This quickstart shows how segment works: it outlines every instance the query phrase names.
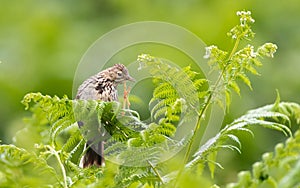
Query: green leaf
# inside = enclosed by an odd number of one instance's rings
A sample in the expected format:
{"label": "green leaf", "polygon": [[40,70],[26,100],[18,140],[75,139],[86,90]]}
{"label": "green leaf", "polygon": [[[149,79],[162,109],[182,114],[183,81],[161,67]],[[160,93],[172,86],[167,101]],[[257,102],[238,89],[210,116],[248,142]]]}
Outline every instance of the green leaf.
{"label": "green leaf", "polygon": [[229,109],[231,102],[231,91],[228,89],[225,90],[226,104],[226,108],[228,112],[229,110]]}
{"label": "green leaf", "polygon": [[0,151],[1,155],[0,162],[0,175],[1,173],[0,187],[42,187],[51,186],[55,185],[58,179],[60,179],[59,175],[55,171],[52,167],[48,165],[46,161],[42,158],[24,149],[17,147],[13,145],[0,145]]}
{"label": "green leaf", "polygon": [[239,73],[238,75],[238,79],[239,77],[252,91],[251,81],[250,80],[245,74]]}
{"label": "green leaf", "polygon": [[61,119],[60,119],[53,124],[50,130],[50,143],[54,145],[56,145],[55,141],[58,135],[62,132],[67,128],[73,126],[77,126],[77,123],[75,123],[71,120],[68,118],[63,118]]}
{"label": "green leaf", "polygon": [[232,140],[239,145],[240,149],[241,147],[241,143],[239,139],[236,135],[230,134],[225,135],[230,138]]}
{"label": "green leaf", "polygon": [[240,94],[240,89],[238,85],[235,81],[231,81],[229,84],[229,88],[230,86],[239,96]]}
{"label": "green leaf", "polygon": [[236,151],[241,154],[241,150],[237,147],[233,145],[222,145],[220,146],[219,147],[219,148],[223,148],[233,150],[231,151]]}
{"label": "green leaf", "polygon": [[254,75],[260,75],[256,69],[252,66],[251,65],[247,65],[246,67],[245,65],[245,69]]}
{"label": "green leaf", "polygon": [[211,177],[214,178],[214,175],[216,164],[215,162],[217,157],[217,151],[213,151],[207,156],[208,162],[209,160],[208,166],[211,173]]}

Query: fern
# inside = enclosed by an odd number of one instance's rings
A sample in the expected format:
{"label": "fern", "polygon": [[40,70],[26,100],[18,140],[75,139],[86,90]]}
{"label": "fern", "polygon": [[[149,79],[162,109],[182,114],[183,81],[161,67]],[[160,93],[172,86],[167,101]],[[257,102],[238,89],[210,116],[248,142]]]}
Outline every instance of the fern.
{"label": "fern", "polygon": [[233,49],[230,53],[219,49],[218,47],[213,45],[206,48],[206,53],[204,57],[208,59],[208,63],[212,66],[213,69],[220,72],[219,78],[216,82],[212,89],[213,100],[219,101],[220,96],[218,96],[220,92],[215,93],[214,91],[223,90],[225,94],[226,98],[226,105],[229,110],[231,99],[231,92],[232,90],[238,94],[240,94],[240,87],[237,80],[240,80],[244,83],[252,90],[251,82],[246,73],[250,73],[255,75],[259,75],[259,74],[255,67],[262,67],[261,58],[266,57],[273,57],[277,49],[277,46],[271,43],[266,43],[258,47],[255,51],[255,47],[249,44],[248,44],[243,48],[239,50],[238,49],[241,41],[247,39],[249,42],[254,37],[254,33],[251,28],[251,24],[253,24],[254,20],[251,16],[251,11],[238,11],[237,14],[240,18],[240,24],[231,29],[228,33],[228,36],[232,38],[235,42]]}
{"label": "fern", "polygon": [[[35,102],[33,110],[42,109],[42,114],[46,115],[48,122],[51,126],[47,128],[50,132],[49,140],[44,144],[51,144],[49,145],[40,146],[41,154],[47,159],[53,155],[57,158],[58,162],[62,164],[67,165],[67,169],[72,169],[76,171],[80,170],[75,168],[78,164],[84,144],[82,134],[86,139],[94,138],[97,134],[98,130],[94,123],[99,124],[99,126],[103,126],[111,136],[111,143],[116,144],[112,141],[123,142],[137,134],[134,129],[142,129],[145,125],[139,121],[138,117],[131,115],[133,114],[138,114],[130,110],[124,110],[124,114],[121,110],[120,112],[118,103],[112,102],[74,100],[68,100],[66,96],[61,99],[55,97],[45,96],[39,93],[32,93],[25,96],[22,102],[28,110],[31,101]],[[85,126],[81,127],[79,132],[77,122],[83,123]],[[67,183],[67,177],[63,177],[65,186]],[[71,135],[67,139],[61,137],[69,134]],[[66,173],[65,167],[61,166],[61,170]],[[63,112],[55,114],[60,108]],[[108,127],[106,125],[115,125]],[[92,132],[92,134],[87,133],[85,132]],[[63,139],[64,143],[59,140]],[[131,126],[124,126],[129,124]],[[95,132],[91,130],[97,130]],[[55,143],[59,141],[59,144]]]}
{"label": "fern", "polygon": [[68,159],[71,160],[75,153],[79,151],[84,145],[83,138],[81,132],[78,130],[73,133],[72,134],[63,146],[61,150],[67,153],[68,155]]}
{"label": "fern", "polygon": [[[173,141],[165,143],[167,139],[165,135],[171,136],[176,131],[176,127],[172,124],[166,121],[161,121],[162,126],[146,125],[140,121],[136,112],[129,110],[125,110],[119,109],[118,103],[112,102],[92,101],[70,100],[65,97],[60,100],[56,97],[45,96],[39,93],[33,93],[25,96],[23,102],[28,109],[30,101],[35,101],[34,109],[42,109],[48,119],[50,135],[48,142],[44,143],[49,145],[40,146],[41,154],[47,159],[54,155],[61,167],[60,169],[63,173],[64,185],[68,185],[66,173],[69,173],[67,169],[80,173],[81,169],[75,168],[78,163],[81,155],[79,153],[83,146],[82,135],[88,140],[96,138],[98,134],[98,127],[103,127],[111,137],[107,142],[107,148],[105,153],[115,158],[120,162],[130,166],[135,165],[146,166],[150,163],[157,164],[160,160],[162,155],[170,152],[165,150],[165,146],[169,144],[175,146],[177,142]],[[53,114],[59,107],[65,111],[57,115]],[[126,141],[130,146],[135,138],[135,147],[126,148]],[[60,136],[65,136],[71,134],[62,144]],[[170,121],[176,121],[174,115],[170,114]],[[77,125],[79,122],[85,126],[80,126],[80,132]],[[153,171],[149,176],[157,176]],[[134,158],[132,158],[132,153],[137,153]],[[145,174],[139,175],[147,179]],[[64,103],[67,107],[61,108]],[[115,125],[108,127],[106,125]],[[50,118],[47,114],[51,114]],[[95,122],[98,126],[94,126]],[[140,130],[139,134],[136,130]],[[62,165],[66,165],[66,168]]]}
{"label": "fern", "polygon": [[[279,103],[279,100],[276,100],[275,104],[266,106],[252,110],[247,113],[226,126],[214,137],[209,140],[203,145],[199,148],[197,152],[193,155],[193,159],[186,165],[187,168],[191,168],[200,164],[203,168],[203,161],[209,162],[209,167],[212,172],[212,177],[215,169],[215,164],[210,163],[209,161],[216,161],[216,152],[221,148],[228,148],[240,152],[239,148],[241,144],[238,137],[234,133],[241,132],[248,132],[251,134],[253,134],[249,127],[254,126],[261,126],[283,132],[286,136],[291,136],[292,134],[288,126],[290,126],[290,118],[300,119],[299,113],[298,115],[290,113],[287,109],[292,109],[296,111],[300,110],[300,105],[293,103]],[[231,145],[225,144],[228,139],[234,141],[238,146]]]}
{"label": "fern", "polygon": [[[163,155],[167,154],[175,148],[180,145],[178,141],[167,138],[174,135],[176,128],[172,123],[179,120],[175,113],[181,112],[181,102],[177,100],[167,111],[167,117],[160,120],[159,124],[154,123],[147,125],[141,122],[138,117],[137,113],[130,110],[120,110],[118,104],[114,102],[90,101],[70,100],[65,97],[60,100],[56,97],[43,96],[41,93],[25,95],[23,102],[27,106],[31,101],[35,101],[34,109],[41,108],[45,114],[51,114],[51,118],[47,116],[49,125],[50,137],[47,143],[52,146],[41,146],[41,152],[47,160],[50,156],[55,156],[60,164],[66,165],[66,168],[61,165],[61,171],[65,174],[67,169],[72,169],[78,173],[82,170],[76,168],[76,163],[78,164],[81,155],[78,155],[82,149],[84,142],[82,142],[82,135],[89,140],[98,137],[98,126],[103,126],[112,137],[108,140],[105,153],[117,159],[121,164],[125,164],[131,166],[148,166],[150,163],[155,165],[159,163]],[[55,111],[64,104],[68,106],[63,108],[64,112],[57,115],[49,112]],[[61,140],[59,136],[66,135],[70,133],[70,136],[62,143],[57,144],[56,142]],[[77,122],[83,123],[84,126],[80,126],[80,131],[76,130]],[[156,173],[153,171],[147,175],[153,177],[157,177]],[[147,179],[146,174],[140,174],[134,177],[143,177]],[[66,180],[67,178],[64,174],[64,185],[68,184]],[[137,153],[133,159],[132,153]],[[127,140],[130,147],[126,147]],[[96,127],[94,126],[94,122],[99,125]],[[113,125],[115,126],[105,127],[108,125]],[[154,180],[155,178],[149,178]]]}
{"label": "fern", "polygon": [[[215,46],[207,46],[205,56],[213,71],[217,71],[219,75],[216,81],[208,80],[188,66],[181,68],[173,66],[166,60],[145,54],[138,56],[138,61],[141,69],[147,69],[153,77],[154,89],[152,98],[149,103],[151,120],[145,122],[141,121],[138,112],[128,109],[123,109],[118,102],[106,102],[98,100],[72,100],[65,96],[61,97],[44,95],[40,93],[31,93],[26,95],[22,102],[32,113],[32,117],[26,120],[26,127],[17,133],[15,140],[20,147],[9,145],[0,145],[1,156],[0,161],[0,185],[6,187],[13,181],[13,186],[95,187],[174,187],[198,184],[206,181],[201,175],[207,165],[213,178],[216,167],[224,168],[216,160],[219,150],[224,148],[240,152],[241,144],[236,132],[246,132],[255,135],[249,128],[256,125],[279,131],[288,136],[292,135],[290,128],[294,119],[300,124],[300,107],[297,103],[280,102],[279,96],[274,104],[251,110],[224,127],[220,132],[198,148],[194,153],[192,149],[196,143],[196,138],[210,107],[214,103],[229,107],[232,92],[240,93],[240,80],[252,90],[249,74],[259,75],[257,68],[262,66],[261,59],[265,57],[272,57],[278,46],[268,43],[255,47],[250,44],[240,48],[241,41],[246,39],[250,41],[254,36],[251,25],[254,21],[249,11],[239,11],[240,23],[227,33],[235,42],[231,52],[224,51]],[[281,186],[298,186],[294,178],[299,175],[298,170],[284,171],[294,166],[299,167],[300,163],[297,158],[299,154],[298,138],[300,134],[296,133],[294,138],[289,138],[284,148],[282,144],[277,146],[275,155],[267,154],[263,156],[263,162],[254,165],[252,175],[249,171],[241,173],[239,182],[229,186],[237,187],[242,186],[271,184]],[[80,168],[78,164],[84,152],[84,146],[87,140],[91,142],[106,141],[104,155],[108,158],[106,167],[100,168],[93,167],[84,169]],[[286,176],[272,174],[275,167],[287,173]],[[36,186],[32,184],[27,179],[38,179],[36,173],[42,174]],[[32,132],[36,135],[32,138],[23,138],[24,133]],[[22,145],[23,139],[32,139],[29,146]],[[178,156],[181,160],[169,159],[186,147]],[[181,135],[180,130],[188,130],[186,135]],[[34,173],[28,173],[29,168],[35,169]],[[226,103],[221,99],[226,96]],[[43,174],[50,178],[45,180]],[[14,180],[22,178],[19,183]],[[105,137],[100,137],[100,132]]]}
{"label": "fern", "polygon": [[[196,77],[197,73],[193,71],[191,71],[189,66],[182,69],[178,69],[177,67],[173,67],[166,62],[162,59],[156,58],[146,54],[143,54],[138,57],[138,61],[140,62],[140,69],[147,68],[151,69],[149,71],[155,79],[154,78],[154,82],[157,86],[153,93],[153,97],[150,102],[150,105],[156,101],[151,113],[153,117],[159,109],[170,106],[179,99],[184,99],[187,103],[186,105],[191,108],[191,110],[199,109],[199,101],[198,94],[199,90],[203,91],[204,89],[200,87],[207,81]],[[158,117],[163,114],[160,114],[155,116]]]}
{"label": "fern", "polygon": [[58,120],[54,122],[50,130],[50,144],[52,145],[56,145],[56,144],[55,140],[60,133],[69,127],[73,125],[75,125],[74,122],[74,120],[68,117],[63,118],[59,119]]}
{"label": "fern", "polygon": [[299,129],[294,135],[294,137],[290,137],[284,144],[280,143],[275,146],[275,152],[266,153],[262,155],[262,161],[257,162],[253,164],[252,168],[252,172],[248,171],[243,171],[238,174],[238,179],[237,183],[231,183],[226,186],[228,188],[253,187],[278,187],[283,188],[298,187],[300,186],[299,181],[299,170],[300,164],[299,160],[300,146],[300,134]]}
{"label": "fern", "polygon": [[28,152],[24,149],[11,145],[0,145],[0,151],[1,155],[0,162],[0,172],[1,176],[0,183],[1,187],[46,187],[54,185],[58,182],[59,178],[55,171],[52,167],[48,165],[46,161],[33,153]]}

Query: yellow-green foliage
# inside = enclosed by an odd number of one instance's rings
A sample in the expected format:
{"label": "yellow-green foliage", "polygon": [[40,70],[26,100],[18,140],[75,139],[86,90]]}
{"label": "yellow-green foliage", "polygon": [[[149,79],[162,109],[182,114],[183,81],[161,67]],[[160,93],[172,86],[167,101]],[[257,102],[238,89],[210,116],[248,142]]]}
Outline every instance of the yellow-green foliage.
{"label": "yellow-green foliage", "polygon": [[262,155],[262,160],[253,164],[252,168],[252,172],[248,171],[243,171],[238,174],[238,182],[229,184],[225,187],[230,188],[260,188],[295,188],[300,186],[300,131],[298,130],[293,137],[288,138],[285,143],[280,143],[275,146],[275,151],[266,153]]}
{"label": "yellow-green foliage", "polygon": [[[228,33],[235,43],[233,49],[228,52],[219,49],[215,46],[207,47],[206,57],[213,71],[219,72],[217,80],[213,83],[188,67],[180,68],[173,66],[162,59],[143,54],[137,58],[141,68],[147,67],[154,79],[155,88],[149,105],[151,113],[151,120],[143,123],[139,117],[139,113],[128,109],[121,109],[120,103],[95,100],[72,100],[65,96],[61,98],[53,97],[39,93],[30,93],[25,96],[22,102],[31,112],[32,116],[26,120],[26,126],[16,134],[14,141],[15,145],[0,145],[0,187],[7,187],[177,187],[185,187],[195,184],[206,187],[211,185],[202,174],[206,165],[214,177],[215,167],[222,167],[216,160],[219,149],[224,148],[240,151],[241,143],[236,133],[241,131],[251,133],[250,126],[261,126],[283,132],[287,137],[292,135],[289,127],[293,119],[300,123],[300,106],[295,103],[281,103],[279,97],[274,104],[252,110],[226,126],[218,133],[195,151],[192,150],[196,137],[211,104],[216,102],[224,106],[220,96],[226,96],[226,106],[230,105],[231,90],[240,93],[240,88],[237,82],[238,78],[251,88],[251,80],[246,76],[249,72],[257,76],[256,67],[261,66],[261,57],[272,57],[277,48],[274,44],[268,43],[256,48],[249,44],[239,49],[240,41],[245,39],[249,40],[255,37],[250,25],[254,22],[249,11],[242,11],[237,14],[240,18],[240,23]],[[245,172],[240,174],[240,181],[228,187],[243,187],[265,185],[277,185],[281,187],[296,186],[299,179],[299,133],[295,133],[295,138],[288,139],[285,147],[278,145],[275,154],[265,154],[262,162],[254,164],[253,173]],[[100,141],[100,133],[107,132],[105,139],[107,146],[104,154],[119,161],[116,165],[107,160],[106,166],[101,168],[92,167],[83,169],[79,167],[79,162],[84,152],[84,145],[87,140]],[[182,152],[184,156],[177,160],[162,161],[169,153],[178,152],[178,148],[185,148]],[[177,128],[193,127],[191,131],[179,139],[175,139]],[[235,144],[228,144],[228,140],[232,140]]]}

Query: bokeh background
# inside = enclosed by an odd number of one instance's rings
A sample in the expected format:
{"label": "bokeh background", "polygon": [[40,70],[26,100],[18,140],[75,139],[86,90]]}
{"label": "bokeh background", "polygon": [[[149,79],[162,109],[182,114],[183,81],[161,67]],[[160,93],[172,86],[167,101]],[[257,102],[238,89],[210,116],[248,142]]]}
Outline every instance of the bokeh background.
{"label": "bokeh background", "polygon": [[[232,107],[224,122],[230,122],[250,109],[271,103],[275,100],[277,88],[280,92],[282,100],[300,102],[300,74],[300,2],[296,0],[281,1],[277,0],[232,0],[228,1],[220,0],[142,0],[133,0],[129,1],[121,0],[64,0],[26,0],[22,1],[0,0],[0,62],[0,113],[0,139],[4,143],[12,143],[15,132],[24,126],[23,120],[28,114],[20,102],[26,93],[39,91],[45,94],[72,97],[72,82],[78,64],[84,53],[93,42],[104,34],[117,27],[137,21],[164,21],[179,25],[193,32],[208,45],[214,44],[225,50],[231,49],[233,45],[231,39],[226,36],[227,31],[237,23],[236,10],[250,10],[256,22],[253,27],[256,37],[252,43],[258,45],[268,42],[273,42],[279,47],[274,59],[264,59],[264,66],[260,69],[261,77],[252,77],[254,91],[250,91],[247,87],[242,87],[241,97],[234,95]],[[242,135],[242,154],[224,151],[219,154],[219,160],[227,171],[217,170],[217,181],[221,184],[235,180],[237,171],[250,169],[252,163],[260,159],[262,153],[273,150],[274,144],[285,139],[281,133],[254,127],[255,137],[248,135]]]}

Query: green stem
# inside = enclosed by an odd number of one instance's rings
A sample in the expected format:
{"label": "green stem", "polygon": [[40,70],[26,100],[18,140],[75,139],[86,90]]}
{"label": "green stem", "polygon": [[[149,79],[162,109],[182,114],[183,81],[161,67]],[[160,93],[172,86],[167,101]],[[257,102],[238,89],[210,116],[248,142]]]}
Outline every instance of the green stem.
{"label": "green stem", "polygon": [[[214,87],[212,91],[208,97],[206,102],[204,106],[201,110],[197,119],[197,120],[193,133],[191,140],[188,145],[187,148],[187,150],[184,157],[183,164],[177,176],[176,180],[178,180],[182,174],[184,167],[184,166],[188,161],[191,151],[193,145],[195,140],[197,131],[200,129],[201,125],[201,121],[203,116],[211,103],[211,101],[222,79],[222,77],[226,70],[227,66],[225,66],[215,83]],[[231,52],[226,62],[229,62],[232,58],[237,49],[240,42],[240,38],[237,38],[237,39]],[[175,182],[175,188],[177,183],[178,182]]]}
{"label": "green stem", "polygon": [[52,154],[54,155],[58,162],[62,172],[64,183],[63,181],[63,186],[64,188],[68,188],[67,184],[67,180],[66,171],[64,166],[57,151],[52,148],[51,146],[47,146],[47,149],[49,149],[51,153]]}
{"label": "green stem", "polygon": [[148,159],[147,161],[155,173],[158,177],[159,179],[162,183],[163,185],[164,183],[164,182],[161,176],[158,171]]}
{"label": "green stem", "polygon": [[236,51],[238,47],[240,42],[240,38],[238,37],[232,50],[229,57],[228,56],[228,61],[231,60],[231,59]]}

